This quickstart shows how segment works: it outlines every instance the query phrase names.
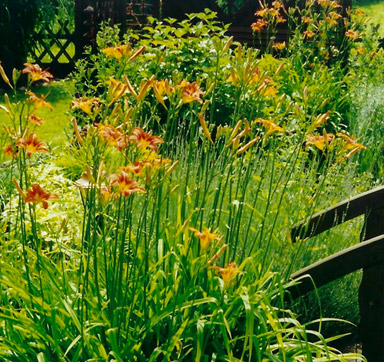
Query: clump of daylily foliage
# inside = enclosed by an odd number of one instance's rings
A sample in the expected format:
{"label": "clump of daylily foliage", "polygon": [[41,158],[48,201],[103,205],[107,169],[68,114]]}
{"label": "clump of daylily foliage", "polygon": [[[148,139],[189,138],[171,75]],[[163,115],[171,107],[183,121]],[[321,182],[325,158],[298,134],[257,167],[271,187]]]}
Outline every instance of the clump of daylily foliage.
{"label": "clump of daylily foliage", "polygon": [[[38,127],[46,121],[39,116],[39,108],[51,106],[45,96],[32,93],[33,83],[50,81],[52,75],[37,65],[26,63],[22,72],[15,71],[11,81],[0,67],[1,77],[10,88],[15,89],[19,76],[28,76],[26,96],[15,103],[6,96],[4,110],[11,119],[5,151],[11,186],[1,221],[5,234],[0,247],[3,255],[1,270],[0,353],[2,360],[81,361],[99,360],[108,361],[273,361],[345,361],[362,356],[342,353],[327,344],[333,340],[301,323],[287,305],[289,298],[284,292],[290,272],[312,259],[309,251],[315,247],[301,242],[293,246],[286,233],[294,223],[310,215],[328,203],[352,191],[338,188],[353,167],[355,155],[367,149],[357,136],[350,134],[348,126],[347,87],[349,76],[342,65],[350,48],[362,49],[354,25],[343,18],[335,1],[309,1],[305,10],[287,9],[278,1],[258,11],[252,29],[257,32],[267,27],[273,36],[279,22],[288,21],[304,32],[296,31],[289,44],[272,44],[270,50],[286,56],[278,58],[237,44],[214,19],[214,13],[194,14],[180,23],[153,21],[140,36],[130,32],[121,41],[117,28],[105,27],[98,37],[98,50],[79,63],[76,74],[76,94],[70,108],[72,118],[71,135],[60,156],[50,155],[50,148],[39,136]],[[331,30],[342,22],[346,26],[341,46]],[[61,176],[43,176],[49,163],[61,171]]]}

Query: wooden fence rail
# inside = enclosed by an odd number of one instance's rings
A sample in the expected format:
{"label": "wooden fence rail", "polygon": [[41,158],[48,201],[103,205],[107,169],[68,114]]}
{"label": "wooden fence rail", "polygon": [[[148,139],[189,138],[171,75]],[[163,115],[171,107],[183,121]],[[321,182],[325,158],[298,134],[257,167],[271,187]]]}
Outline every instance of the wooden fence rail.
{"label": "wooden fence rail", "polygon": [[361,243],[344,250],[298,271],[291,276],[292,279],[299,279],[299,284],[291,289],[292,295],[296,297],[304,294],[314,289],[359,269],[363,269],[363,276],[359,291],[360,320],[359,332],[363,347],[363,353],[369,362],[384,362],[384,187],[380,187],[340,203],[326,210],[315,215],[308,220],[295,226],[291,231],[292,240],[307,238],[317,235],[336,226],[361,215],[365,215],[365,221],[361,236]]}

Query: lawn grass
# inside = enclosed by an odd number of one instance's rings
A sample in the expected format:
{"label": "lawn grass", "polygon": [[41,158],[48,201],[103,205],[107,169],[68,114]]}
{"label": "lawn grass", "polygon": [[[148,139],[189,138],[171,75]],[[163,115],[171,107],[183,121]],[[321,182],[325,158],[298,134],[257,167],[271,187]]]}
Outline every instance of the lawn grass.
{"label": "lawn grass", "polygon": [[[45,119],[47,121],[42,126],[36,129],[36,132],[40,138],[49,144],[53,148],[60,146],[67,140],[66,131],[70,122],[70,117],[68,112],[71,102],[71,96],[73,89],[73,83],[67,80],[61,80],[59,81],[55,81],[45,86],[36,86],[33,90],[38,96],[43,95],[47,96],[47,101],[52,105],[53,109],[51,112],[48,108],[42,108],[36,111],[36,115]],[[11,125],[11,121],[5,112],[0,112],[0,125]],[[14,98],[19,99],[24,98],[24,90],[19,90]],[[0,104],[4,105],[4,97],[0,97]],[[1,127],[0,131],[0,135],[4,135],[4,127]]]}
{"label": "lawn grass", "polygon": [[384,36],[384,1],[380,0],[357,0],[354,2],[354,6],[363,10],[364,12],[371,20],[372,25],[375,25],[380,24],[379,33],[382,36]]}
{"label": "lawn grass", "polygon": [[[60,63],[63,64],[69,63],[71,59],[74,59],[75,55],[75,47],[74,43],[70,43],[65,49],[70,59],[64,54],[60,54],[62,55],[56,60]],[[37,58],[38,60],[44,50],[44,47],[40,45],[34,50],[34,54],[29,55],[29,59],[31,62],[35,62]],[[60,47],[56,44],[53,44],[50,48],[50,50],[55,57],[60,51]],[[49,54],[45,54],[45,56],[41,59],[39,60],[43,63],[48,63],[52,62],[52,58]]]}

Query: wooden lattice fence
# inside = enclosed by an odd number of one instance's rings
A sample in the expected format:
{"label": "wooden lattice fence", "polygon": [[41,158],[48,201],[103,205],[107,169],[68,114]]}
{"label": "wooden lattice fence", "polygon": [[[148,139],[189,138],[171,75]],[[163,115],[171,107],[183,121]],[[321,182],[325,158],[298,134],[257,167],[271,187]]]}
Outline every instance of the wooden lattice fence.
{"label": "wooden lattice fence", "polygon": [[57,76],[63,76],[67,74],[73,69],[76,58],[75,48],[76,40],[74,28],[69,19],[62,20],[58,16],[54,27],[42,27],[34,34],[34,47],[32,56],[36,62],[42,65],[43,67],[48,68]]}

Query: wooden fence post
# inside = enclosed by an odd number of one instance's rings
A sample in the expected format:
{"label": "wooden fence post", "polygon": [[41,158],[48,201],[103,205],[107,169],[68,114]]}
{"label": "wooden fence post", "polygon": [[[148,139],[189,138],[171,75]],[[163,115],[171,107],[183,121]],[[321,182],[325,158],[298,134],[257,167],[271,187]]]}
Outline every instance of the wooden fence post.
{"label": "wooden fence post", "polygon": [[120,34],[125,34],[127,29],[127,0],[115,0],[115,7],[116,19],[114,19],[114,23],[115,23],[119,24],[120,28]]}
{"label": "wooden fence post", "polygon": [[75,47],[75,58],[80,58],[84,50],[85,46],[90,45],[94,39],[95,35],[95,7],[92,0],[75,0],[75,35],[74,39]]}
{"label": "wooden fence post", "polygon": [[75,47],[75,54],[77,58],[81,53],[82,51],[82,47],[83,27],[83,20],[82,13],[84,9],[84,0],[75,0],[75,35],[74,39]]}
{"label": "wooden fence post", "polygon": [[153,0],[153,12],[152,16],[156,18],[161,19],[162,17],[162,11],[161,0]]}
{"label": "wooden fence post", "polygon": [[[363,276],[359,290],[359,297],[360,317],[359,332],[363,347],[363,355],[367,358],[369,362],[382,362],[384,354],[384,265],[382,264],[369,268],[363,269]],[[366,227],[362,231],[363,240],[368,240],[379,235],[384,234],[384,208],[368,210],[365,222]]]}

